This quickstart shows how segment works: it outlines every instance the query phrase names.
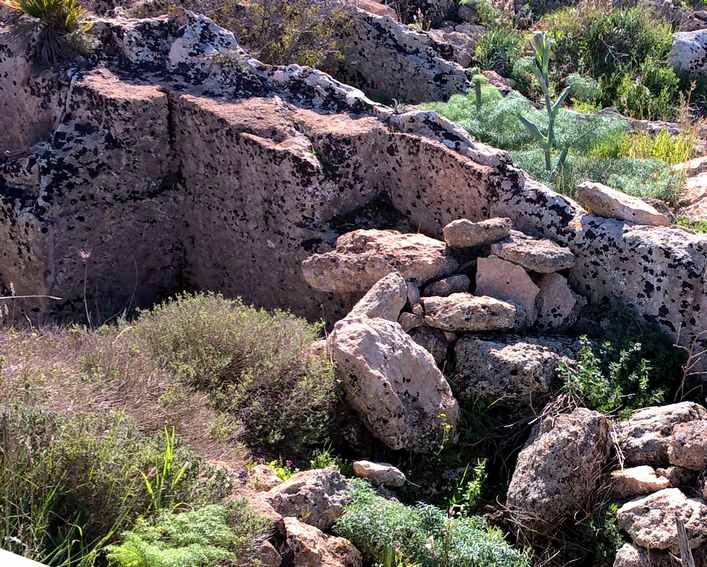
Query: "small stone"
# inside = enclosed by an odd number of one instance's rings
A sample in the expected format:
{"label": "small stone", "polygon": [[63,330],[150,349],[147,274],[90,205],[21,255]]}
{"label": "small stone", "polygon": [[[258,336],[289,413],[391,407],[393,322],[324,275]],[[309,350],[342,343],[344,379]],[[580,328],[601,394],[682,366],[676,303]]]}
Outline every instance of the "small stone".
{"label": "small stone", "polygon": [[512,231],[509,238],[491,246],[491,254],[508,261],[517,264],[530,271],[541,273],[552,273],[574,267],[576,259],[573,253],[567,248],[546,239],[535,239],[516,231]]}
{"label": "small stone", "polygon": [[384,463],[377,463],[364,460],[359,461],[354,461],[353,466],[354,474],[359,477],[370,481],[375,484],[390,487],[402,487],[406,481],[405,475],[397,468],[391,465]]}
{"label": "small stone", "polygon": [[400,324],[404,331],[408,332],[416,328],[424,325],[424,317],[420,315],[414,313],[408,312],[404,312],[399,315],[398,322]]}
{"label": "small stone", "polygon": [[668,450],[668,456],[670,464],[696,471],[701,471],[707,468],[707,419],[703,419],[677,424],[673,427],[671,440]]}
{"label": "small stone", "polygon": [[662,476],[658,476],[655,470],[651,466],[644,465],[611,472],[612,492],[614,496],[621,499],[632,498],[636,496],[648,494],[667,488],[672,487],[669,479]]}
{"label": "small stone", "polygon": [[591,213],[599,216],[618,219],[644,225],[657,226],[667,226],[671,223],[668,218],[653,207],[640,199],[614,189],[600,183],[590,182],[584,182],[577,187],[577,199],[581,205]]}
{"label": "small stone", "polygon": [[413,330],[409,333],[412,339],[419,345],[426,349],[433,357],[438,367],[443,370],[446,362],[448,346],[448,342],[443,332],[426,326],[422,326]]}
{"label": "small stone", "polygon": [[481,296],[475,296],[469,293],[456,293],[446,297],[433,297],[421,299],[425,314],[425,321],[428,326],[447,331],[485,331],[506,330],[514,328],[517,322],[517,308],[512,304],[489,297]]}
{"label": "small stone", "polygon": [[397,321],[401,311],[407,302],[408,287],[404,278],[399,273],[395,272],[385,276],[375,283],[363,297],[358,301],[348,316],[357,317],[383,318],[391,321]]}
{"label": "small stone", "polygon": [[518,319],[525,325],[532,326],[537,316],[536,301],[540,290],[531,279],[526,271],[520,266],[494,256],[486,258],[479,258],[477,263],[476,282],[476,293],[482,295],[509,302],[519,308]]}
{"label": "small stone", "polygon": [[573,292],[564,276],[556,273],[542,275],[536,282],[540,290],[537,299],[537,317],[535,325],[539,330],[550,331],[558,331],[565,330],[575,323],[581,309],[586,303],[585,299]]}
{"label": "small stone", "polygon": [[679,517],[684,523],[691,549],[696,548],[707,540],[707,506],[703,501],[686,497],[678,488],[667,488],[639,499],[633,500],[623,505],[617,512],[617,524],[628,533],[636,545],[649,549],[678,551],[678,538],[675,517]]}
{"label": "small stone", "polygon": [[465,275],[460,274],[447,277],[429,284],[423,289],[422,296],[448,296],[453,293],[468,292],[471,283],[469,278]]}
{"label": "small stone", "polygon": [[264,464],[258,464],[251,470],[250,474],[252,487],[258,491],[267,491],[283,482],[272,469],[272,468]]}
{"label": "small stone", "polygon": [[478,222],[473,222],[466,219],[460,219],[447,224],[443,229],[444,240],[450,248],[467,248],[491,244],[507,237],[510,233],[512,226],[512,221],[508,218],[494,218]]}
{"label": "small stone", "polygon": [[314,526],[303,523],[296,518],[288,517],[284,519],[287,547],[292,551],[293,559],[292,567],[362,567],[362,558],[360,553],[351,542],[343,538],[325,534]]}
{"label": "small stone", "polygon": [[408,281],[407,284],[407,298],[408,304],[411,308],[416,305],[420,302],[420,298],[421,296],[419,288],[414,282]]}

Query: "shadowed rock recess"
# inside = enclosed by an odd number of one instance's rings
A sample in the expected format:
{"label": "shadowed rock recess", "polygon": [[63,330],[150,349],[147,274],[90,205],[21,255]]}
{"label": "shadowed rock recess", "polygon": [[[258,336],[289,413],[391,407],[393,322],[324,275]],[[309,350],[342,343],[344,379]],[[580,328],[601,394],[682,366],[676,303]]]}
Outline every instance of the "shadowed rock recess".
{"label": "shadowed rock recess", "polygon": [[340,319],[368,288],[343,294],[313,290],[305,279],[300,265],[310,256],[331,251],[354,218],[358,228],[412,230],[441,239],[443,226],[458,219],[510,218],[515,229],[569,247],[576,260],[567,273],[573,288],[595,305],[613,298],[625,301],[648,320],[655,321],[686,345],[707,325],[707,239],[676,228],[643,226],[589,215],[573,201],[532,180],[512,165],[506,154],[473,141],[461,130],[431,112],[396,113],[319,71],[298,66],[270,67],[250,58],[239,47],[234,36],[203,16],[184,11],[171,18],[97,20],[94,29],[102,44],[95,55],[75,65],[39,72],[32,68],[29,43],[0,25],[0,188],[0,285],[3,293],[53,295],[62,300],[26,300],[21,306],[29,316],[78,317],[86,303],[106,317],[132,305],[144,305],[184,287],[215,290],[268,307],[287,307],[310,318]]}

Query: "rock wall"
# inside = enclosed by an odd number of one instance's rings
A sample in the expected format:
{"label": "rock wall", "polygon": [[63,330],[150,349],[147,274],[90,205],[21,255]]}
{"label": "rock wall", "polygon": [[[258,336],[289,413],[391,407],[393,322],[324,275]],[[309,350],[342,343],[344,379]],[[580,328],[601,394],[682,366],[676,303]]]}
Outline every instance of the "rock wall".
{"label": "rock wall", "polygon": [[[46,137],[21,156],[10,154],[0,165],[0,283],[19,294],[52,294],[64,300],[26,302],[26,310],[77,317],[84,309],[84,290],[91,311],[106,316],[132,304],[144,304],[182,287],[220,290],[268,307],[288,307],[311,318],[338,319],[359,299],[314,292],[303,279],[300,262],[313,253],[331,250],[338,235],[354,228],[400,228],[440,237],[443,225],[459,218],[509,217],[520,231],[565,243],[578,258],[570,275],[578,289],[594,303],[622,298],[646,318],[656,321],[685,344],[707,327],[707,240],[675,228],[650,228],[588,215],[575,203],[532,180],[511,164],[504,153],[471,141],[464,132],[429,111],[398,114],[367,99],[363,93],[320,72],[298,66],[270,67],[251,59],[239,49],[234,37],[206,18],[186,12],[173,19],[100,20],[95,28],[103,43],[100,57],[56,71],[52,79],[67,88],[36,95],[37,119],[46,126],[43,115],[56,117]],[[35,140],[21,137],[33,114],[25,108],[22,121],[5,122],[5,145],[22,149]],[[27,59],[27,49],[0,37],[0,70]],[[19,112],[20,86],[0,92],[0,117]]]}

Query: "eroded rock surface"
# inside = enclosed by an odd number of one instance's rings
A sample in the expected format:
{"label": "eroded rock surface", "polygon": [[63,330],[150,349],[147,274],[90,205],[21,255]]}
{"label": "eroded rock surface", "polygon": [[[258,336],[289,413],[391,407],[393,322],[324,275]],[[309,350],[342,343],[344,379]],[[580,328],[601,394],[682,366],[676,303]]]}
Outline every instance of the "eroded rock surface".
{"label": "eroded rock surface", "polygon": [[540,290],[521,266],[494,256],[486,258],[479,258],[477,262],[476,285],[475,293],[482,295],[509,302],[516,306],[518,311],[518,323],[530,326],[534,323],[537,317],[537,300]]}
{"label": "eroded rock surface", "polygon": [[508,239],[491,245],[491,253],[500,258],[521,266],[530,271],[541,273],[551,273],[572,268],[575,263],[575,257],[569,249],[558,245],[551,240],[531,238],[517,231],[513,231]]}
{"label": "eroded rock surface", "polygon": [[304,523],[293,517],[286,517],[284,521],[287,547],[293,552],[293,567],[362,567],[362,558],[360,552],[346,539],[325,534],[314,526]]}
{"label": "eroded rock surface", "polygon": [[615,497],[622,499],[630,498],[641,495],[648,494],[667,488],[671,488],[671,483],[669,479],[663,476],[659,476],[653,467],[645,465],[643,466],[633,467],[615,471],[611,473],[612,492]]}
{"label": "eroded rock surface", "polygon": [[484,296],[477,296],[467,293],[456,293],[446,297],[430,297],[421,299],[425,315],[425,321],[428,326],[445,331],[492,331],[513,329],[518,322],[517,309],[513,304]]}
{"label": "eroded rock surface", "polygon": [[392,321],[397,321],[401,311],[407,302],[408,290],[406,281],[399,273],[395,272],[385,276],[375,283],[365,295],[355,305],[348,316],[357,317],[383,318]]}
{"label": "eroded rock surface", "polygon": [[475,222],[465,219],[461,219],[451,222],[443,228],[444,239],[448,246],[452,248],[467,248],[491,244],[508,237],[512,227],[511,219],[505,218],[495,218],[483,221]]}
{"label": "eroded rock surface", "polygon": [[353,462],[353,468],[354,474],[360,478],[363,478],[375,484],[390,487],[400,487],[404,485],[406,481],[405,475],[397,468],[391,465],[383,463],[377,463],[363,460]]}
{"label": "eroded rock surface", "polygon": [[666,226],[670,224],[669,219],[650,205],[639,198],[631,196],[602,184],[591,182],[584,182],[577,187],[577,199],[588,211],[597,215],[631,222],[639,224],[657,226]]}
{"label": "eroded rock surface", "polygon": [[677,466],[691,470],[700,471],[707,469],[707,419],[700,419],[677,424],[673,426],[672,433],[668,450],[668,458],[671,464]]}

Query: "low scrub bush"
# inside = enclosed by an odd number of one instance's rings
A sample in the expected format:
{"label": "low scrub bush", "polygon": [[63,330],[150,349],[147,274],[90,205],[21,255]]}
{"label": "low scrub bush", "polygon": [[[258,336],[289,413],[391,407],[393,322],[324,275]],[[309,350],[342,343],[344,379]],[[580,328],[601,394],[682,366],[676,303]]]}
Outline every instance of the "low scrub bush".
{"label": "low scrub bush", "polygon": [[270,528],[269,522],[251,510],[245,501],[240,500],[230,505],[210,505],[188,512],[178,513],[164,512],[152,519],[140,518],[132,529],[122,534],[120,544],[109,548],[109,561],[118,567],[210,567],[214,565],[257,565],[257,545],[266,538]]}
{"label": "low scrub bush", "polygon": [[393,553],[399,560],[425,567],[465,567],[471,565],[478,567],[526,567],[531,564],[528,555],[512,548],[506,541],[501,530],[489,527],[483,518],[477,516],[463,517],[449,517],[447,513],[431,505],[419,504],[415,506],[407,506],[399,502],[381,497],[363,480],[352,480],[352,500],[335,526],[336,533],[352,541],[369,562],[382,561]]}
{"label": "low scrub bush", "polygon": [[513,68],[514,62],[522,55],[523,38],[522,34],[508,27],[495,27],[488,30],[481,35],[475,49],[475,58],[478,65],[483,69],[492,70],[504,76],[509,76]]}
{"label": "low scrub bush", "polygon": [[144,437],[122,414],[111,414],[101,417],[78,416],[66,418],[22,407],[5,411],[0,420],[0,500],[3,512],[0,524],[0,541],[12,551],[52,566],[91,565],[102,555],[106,546],[114,540],[120,530],[129,527],[136,518],[153,510],[153,495],[148,487],[160,470],[167,470],[165,463],[170,459],[174,470],[181,471],[179,478],[171,476],[160,495],[163,508],[178,508],[182,503],[205,504],[223,497],[228,484],[222,475],[208,468],[192,453],[173,442],[169,457],[165,439]]}
{"label": "low scrub bush", "polygon": [[295,455],[327,442],[337,397],[337,389],[332,365],[326,354],[307,354],[306,350],[318,337],[321,326],[311,324],[284,311],[269,312],[245,305],[241,300],[230,300],[214,294],[183,294],[142,314],[134,327],[136,336],[160,363],[173,372],[184,384],[207,392],[217,408],[232,414],[244,426],[243,439],[252,446],[274,449],[286,448],[289,455]]}

